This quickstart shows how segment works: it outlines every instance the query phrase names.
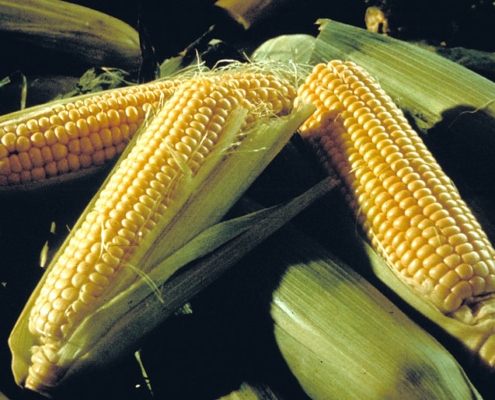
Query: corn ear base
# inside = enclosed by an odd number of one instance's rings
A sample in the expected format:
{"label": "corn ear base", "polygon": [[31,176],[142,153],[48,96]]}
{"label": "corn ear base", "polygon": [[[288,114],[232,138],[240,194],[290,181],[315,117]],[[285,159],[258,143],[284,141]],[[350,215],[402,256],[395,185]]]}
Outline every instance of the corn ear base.
{"label": "corn ear base", "polygon": [[[235,150],[229,150],[233,140],[237,143],[236,135],[247,113],[241,108],[233,113],[227,128],[228,132],[224,143],[210,154],[197,174],[191,177],[186,173],[183,179],[187,182],[181,189],[180,200],[170,207],[169,218],[158,221],[156,228],[143,242],[129,262],[145,271],[143,278],[134,283],[122,280],[105,295],[105,300],[100,308],[84,318],[65,343],[61,350],[63,354],[57,367],[63,371],[57,385],[62,385],[86,368],[92,368],[113,361],[134,346],[152,329],[176,308],[169,308],[168,294],[160,292],[160,287],[181,266],[168,257],[187,258],[188,251],[180,252],[180,248],[207,228],[217,223],[290,138],[298,127],[313,111],[313,107],[304,107],[285,117],[279,117],[261,122],[248,132],[241,142],[237,144]],[[29,313],[54,263],[52,263],[30,298],[13,331],[9,340],[13,356],[13,368],[16,381],[21,385],[26,377],[30,358],[30,346],[35,342],[28,328]],[[118,168],[118,164],[124,160],[138,138],[138,132],[122,155],[114,170]],[[98,193],[71,231],[75,232],[98,197]],[[64,250],[70,240],[70,236],[55,256],[55,260]],[[181,302],[187,301],[188,292],[180,293]],[[130,322],[135,329],[129,329]]]}
{"label": "corn ear base", "polygon": [[92,66],[118,67],[129,70],[137,70],[141,64],[141,53],[139,43],[139,36],[136,30],[127,24],[115,18],[89,8],[63,1],[49,0],[23,0],[19,1],[4,0],[0,2],[0,30],[15,35],[16,39],[34,44],[43,48],[56,51],[63,49],[64,53],[71,56]]}

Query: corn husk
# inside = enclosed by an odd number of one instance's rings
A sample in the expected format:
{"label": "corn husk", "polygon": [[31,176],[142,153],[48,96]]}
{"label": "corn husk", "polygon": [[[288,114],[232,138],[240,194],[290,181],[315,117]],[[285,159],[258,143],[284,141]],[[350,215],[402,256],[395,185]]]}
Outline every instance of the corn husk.
{"label": "corn husk", "polygon": [[240,386],[238,390],[233,391],[227,395],[219,398],[218,400],[282,400],[279,396],[272,391],[269,387],[265,385],[253,384],[247,382],[243,382]]}
{"label": "corn husk", "polygon": [[244,29],[249,29],[254,24],[260,20],[267,17],[267,15],[274,12],[280,5],[284,1],[276,0],[217,0],[215,6],[219,7],[225,10],[233,19],[244,27]]}
{"label": "corn husk", "polygon": [[345,398],[350,399],[407,399],[450,398],[462,399],[481,398],[459,365],[445,348],[415,324],[392,303],[353,270],[303,235],[293,231],[283,239],[283,246],[275,245],[267,259],[267,263],[286,265],[278,287],[273,294],[271,312],[274,322],[274,333],[276,341],[284,358],[305,391],[313,399]]}
{"label": "corn husk", "polygon": [[30,43],[45,49],[60,53],[91,66],[120,67],[129,70],[137,70],[141,64],[141,53],[139,43],[139,36],[136,30],[127,24],[115,18],[89,8],[63,1],[51,0],[22,0],[18,1],[2,0],[0,4],[0,31],[13,35],[18,41]]}
{"label": "corn husk", "polygon": [[257,61],[288,62],[304,65],[309,63],[315,46],[316,41],[316,37],[306,34],[295,34],[291,35],[283,35],[268,40],[258,47],[251,56],[253,61]]}
{"label": "corn husk", "polygon": [[[202,312],[216,324],[219,312],[224,322],[242,320],[238,341],[241,349],[237,358],[249,357],[254,360],[252,367],[256,372],[252,377],[254,382],[265,382],[276,392],[288,398],[304,398],[305,393],[312,399],[482,399],[452,355],[431,336],[410,319],[365,279],[312,239],[292,227],[284,227],[243,259],[238,267],[216,282],[215,288],[209,288],[191,303],[194,314],[195,305],[201,304]],[[304,392],[294,387],[284,373],[287,365]],[[272,345],[279,353],[271,351]]]}
{"label": "corn husk", "polygon": [[[168,208],[168,217],[159,221],[156,227],[145,239],[128,264],[133,266],[105,296],[103,306],[84,318],[60,349],[59,376],[58,385],[62,385],[83,370],[108,363],[135,347],[140,340],[159,323],[192,295],[193,289],[186,290],[175,279],[173,288],[166,285],[170,277],[180,268],[196,258],[200,257],[244,230],[249,226],[245,220],[233,224],[216,225],[254,180],[282,148],[298,127],[314,110],[310,105],[294,111],[289,116],[263,120],[238,143],[236,135],[247,113],[241,109],[233,112],[225,136],[225,142],[209,155],[199,172],[193,176],[184,171],[183,182],[178,200]],[[30,309],[54,263],[52,262],[29,300],[10,337],[10,344],[13,355],[13,368],[16,381],[21,385],[25,378],[30,357],[30,349],[35,340],[27,328]],[[71,232],[76,231],[97,198],[97,193]],[[121,160],[126,157],[137,137],[138,133],[122,155]],[[70,235],[55,257],[62,253],[70,239]],[[209,280],[200,275],[199,287]],[[261,215],[246,217],[248,221],[256,221]],[[187,284],[198,278],[198,274],[192,274]],[[233,140],[236,144],[235,150],[230,150]],[[262,240],[258,233],[253,241]]]}

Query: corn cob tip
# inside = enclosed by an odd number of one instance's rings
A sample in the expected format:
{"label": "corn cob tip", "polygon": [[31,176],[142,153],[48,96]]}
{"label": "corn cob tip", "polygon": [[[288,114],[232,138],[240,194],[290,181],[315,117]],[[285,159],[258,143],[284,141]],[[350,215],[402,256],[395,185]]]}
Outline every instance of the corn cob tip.
{"label": "corn cob tip", "polygon": [[32,185],[41,185],[62,177],[74,176],[99,167],[117,158],[123,151],[125,147],[144,120],[147,114],[157,109],[160,103],[169,97],[180,82],[170,80],[117,89],[97,94],[80,96],[76,98],[57,102],[4,116],[0,122],[0,188],[6,189]]}

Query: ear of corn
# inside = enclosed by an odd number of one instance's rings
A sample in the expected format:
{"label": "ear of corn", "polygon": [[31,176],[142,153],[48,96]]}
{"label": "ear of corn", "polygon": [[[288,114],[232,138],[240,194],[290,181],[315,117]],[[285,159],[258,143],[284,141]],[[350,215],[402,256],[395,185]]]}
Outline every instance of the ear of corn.
{"label": "ear of corn", "polygon": [[46,105],[37,106],[0,117],[0,191],[5,191],[44,187],[69,179],[73,179],[107,165],[121,154],[147,115],[157,109],[159,104],[169,98],[180,82],[179,80],[164,80],[141,85],[110,90],[95,94],[84,95],[52,102]]}
{"label": "ear of corn", "polygon": [[63,49],[64,54],[71,56],[92,66],[118,67],[128,70],[137,70],[141,63],[141,52],[139,44],[139,36],[136,30],[122,21],[89,8],[63,1],[53,0],[1,0],[0,5],[0,30],[5,32],[15,34],[16,39],[32,43],[41,47],[56,51]]}
{"label": "ear of corn", "polygon": [[410,285],[441,312],[455,322],[446,326],[489,366],[495,366],[495,323],[493,312],[495,285],[495,252],[482,228],[453,185],[399,109],[368,73],[351,62],[332,61],[326,65],[318,64],[298,91],[298,102],[310,102],[319,109],[301,128],[301,132],[314,149],[328,172],[339,177],[344,184],[344,195],[372,245],[380,252],[397,276]]}
{"label": "ear of corn", "polygon": [[[289,138],[298,126],[312,111],[311,107],[290,115],[295,90],[288,82],[268,74],[235,72],[198,76],[183,83],[135,138],[101,189],[88,207],[55,257],[27,305],[10,338],[15,379],[19,384],[35,391],[49,392],[69,375],[91,362],[98,363],[99,354],[117,352],[129,341],[124,334],[137,337],[161,316],[158,308],[154,321],[145,320],[142,324],[134,323],[139,332],[128,333],[128,310],[134,299],[127,297],[112,318],[116,323],[109,327],[108,318],[98,321],[99,317],[114,299],[121,299],[126,289],[137,281],[161,301],[158,279],[151,278],[154,269],[196,235],[219,220]],[[122,343],[113,336],[100,341],[109,331],[118,329],[123,337]],[[172,266],[159,277],[163,281],[175,271]],[[273,120],[269,126],[263,121]]]}

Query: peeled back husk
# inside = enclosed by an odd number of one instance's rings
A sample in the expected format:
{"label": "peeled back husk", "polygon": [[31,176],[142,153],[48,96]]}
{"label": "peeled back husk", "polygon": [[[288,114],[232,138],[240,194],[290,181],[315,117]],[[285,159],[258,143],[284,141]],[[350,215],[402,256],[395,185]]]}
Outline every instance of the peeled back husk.
{"label": "peeled back husk", "polygon": [[[226,142],[207,157],[198,173],[193,176],[185,173],[177,201],[168,207],[168,216],[158,221],[155,229],[146,236],[128,263],[146,272],[139,273],[137,269],[130,271],[125,281],[121,279],[105,295],[105,301],[93,312],[85,316],[77,326],[61,344],[56,386],[63,385],[83,370],[104,365],[136,348],[142,338],[181,304],[175,304],[173,309],[169,303],[169,292],[160,290],[170,277],[194,255],[199,256],[209,249],[210,242],[200,240],[196,247],[181,251],[182,247],[198,235],[219,221],[287,142],[301,123],[315,110],[311,106],[295,110],[289,116],[263,119],[244,135],[240,143],[236,134],[248,114],[241,109],[233,112],[225,134]],[[19,385],[25,380],[31,356],[31,347],[36,344],[36,339],[28,329],[29,314],[38,295],[55,262],[52,262],[29,300],[10,337],[10,344],[13,355],[13,368],[16,381]],[[98,192],[71,231],[75,233],[98,198]],[[122,155],[115,169],[131,150],[140,133],[138,133]],[[71,238],[70,234],[53,260],[63,253]],[[187,302],[188,292],[182,292],[180,299]],[[100,190],[103,190],[112,173]],[[230,149],[235,142],[235,150]]]}

